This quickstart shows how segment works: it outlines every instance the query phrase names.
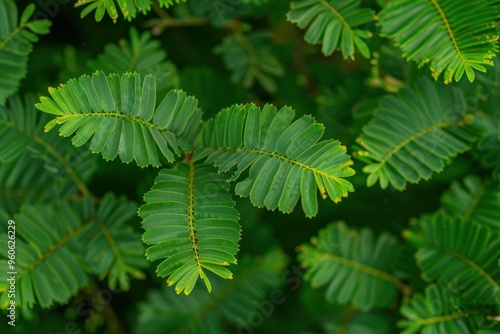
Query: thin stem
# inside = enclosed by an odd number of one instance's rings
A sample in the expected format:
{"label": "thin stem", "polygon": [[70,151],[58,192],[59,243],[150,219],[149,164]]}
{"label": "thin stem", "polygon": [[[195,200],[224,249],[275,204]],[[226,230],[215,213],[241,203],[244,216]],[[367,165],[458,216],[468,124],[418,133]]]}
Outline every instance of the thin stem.
{"label": "thin stem", "polygon": [[159,35],[166,29],[170,27],[200,26],[206,25],[210,23],[209,17],[197,17],[189,16],[181,19],[172,17],[159,5],[157,1],[153,1],[153,9],[159,17],[158,19],[152,19],[146,22],[145,21],[145,26],[152,29],[153,35]]}
{"label": "thin stem", "polygon": [[[125,328],[118,318],[112,307],[111,308],[110,303],[103,303],[98,306],[102,306],[102,314],[106,320],[106,323],[109,330],[109,333],[114,334],[125,334],[126,332]],[[92,298],[92,300],[100,300],[99,294],[101,290],[98,285],[94,281],[86,288],[87,292]]]}
{"label": "thin stem", "polygon": [[158,16],[163,19],[164,18],[170,18],[170,15],[158,4],[157,0],[153,1],[153,9]]}
{"label": "thin stem", "polygon": [[487,320],[491,321],[500,322],[500,315],[496,316],[487,316]]}
{"label": "thin stem", "polygon": [[[173,27],[183,27],[202,26],[207,25],[211,23],[211,19],[208,17],[196,17],[191,15],[187,13],[186,17],[180,18],[176,18],[169,15],[167,11],[159,5],[156,0],[153,3],[153,9],[159,18],[155,19],[148,20],[144,25],[152,30],[153,35],[159,35],[168,28]],[[236,20],[231,19],[221,26],[221,28],[230,29],[234,31],[234,29],[238,29],[242,30],[240,22]]]}

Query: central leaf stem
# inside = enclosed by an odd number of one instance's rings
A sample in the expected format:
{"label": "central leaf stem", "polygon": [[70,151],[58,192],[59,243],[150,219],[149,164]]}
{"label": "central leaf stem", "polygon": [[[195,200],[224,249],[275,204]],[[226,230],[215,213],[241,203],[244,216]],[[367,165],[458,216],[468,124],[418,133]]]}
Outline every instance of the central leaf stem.
{"label": "central leaf stem", "polygon": [[197,245],[198,241],[196,235],[196,231],[194,225],[194,182],[195,172],[194,163],[192,159],[188,159],[189,169],[189,190],[188,188],[189,193],[188,206],[188,224],[190,239],[192,244],[192,248],[195,255],[195,259],[200,275],[203,276],[203,269],[202,271],[199,255],[199,249]]}

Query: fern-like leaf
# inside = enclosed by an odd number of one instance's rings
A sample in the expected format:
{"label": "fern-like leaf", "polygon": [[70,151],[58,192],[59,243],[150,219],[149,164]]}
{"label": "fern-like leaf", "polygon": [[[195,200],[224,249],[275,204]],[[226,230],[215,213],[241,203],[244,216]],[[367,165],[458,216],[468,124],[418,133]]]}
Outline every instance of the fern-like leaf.
{"label": "fern-like leaf", "polygon": [[[75,3],[75,7],[85,6],[81,13],[81,18],[83,18],[93,11],[95,10],[94,16],[96,21],[101,21],[107,11],[110,18],[115,22],[119,18],[117,7],[114,0],[79,0]],[[151,8],[152,0],[116,0],[124,18],[130,21],[140,12],[147,13]]]}
{"label": "fern-like leaf", "polygon": [[[158,332],[202,334],[209,333],[223,333],[224,319],[238,326],[248,327],[249,316],[255,312],[258,305],[266,296],[266,291],[272,288],[277,288],[282,284],[281,273],[286,263],[286,257],[282,252],[274,250],[259,258],[244,258],[242,262],[235,270],[235,279],[229,281],[214,278],[214,292],[210,295],[206,290],[196,287],[190,296],[176,296],[171,289],[164,289],[149,294],[147,302],[139,306],[139,312],[137,333],[154,333]],[[273,306],[270,301],[264,301],[266,309]],[[286,297],[282,294],[278,299]]]}
{"label": "fern-like leaf", "polygon": [[106,45],[103,53],[89,63],[90,67],[96,71],[101,70],[108,74],[114,73],[137,72],[144,76],[150,74],[156,77],[156,85],[157,95],[165,94],[168,90],[173,89],[178,87],[178,79],[176,67],[172,62],[166,60],[166,52],[162,49],[159,41],[151,38],[151,32],[145,31],[140,36],[135,28],[130,28],[130,40],[120,40],[118,44],[112,43]]}
{"label": "fern-like leaf", "polygon": [[26,76],[28,56],[31,53],[33,44],[38,41],[38,35],[48,34],[51,22],[47,20],[42,20],[28,21],[35,11],[35,4],[30,4],[24,9],[18,24],[18,12],[15,1],[7,0],[0,0],[0,105],[4,105],[7,98],[18,90],[21,79]]}
{"label": "fern-like leaf", "polygon": [[176,284],[175,290],[178,294],[183,292],[187,295],[192,291],[199,277],[203,280],[209,292],[213,288],[205,271],[210,271],[226,279],[232,279],[232,273],[225,267],[236,263],[235,253],[237,253],[240,234],[239,216],[229,192],[229,185],[222,176],[216,173],[211,165],[197,164],[190,160],[189,164],[183,163],[179,164],[176,170],[163,169],[155,180],[155,185],[144,197],[146,204],[140,207],[139,214],[143,219],[143,227],[146,231],[143,236],[143,241],[150,246],[145,253],[150,261],[163,260],[158,266],[157,272],[160,277],[168,277],[167,282],[169,286]]}
{"label": "fern-like leaf", "polygon": [[467,177],[461,182],[453,182],[449,191],[443,194],[441,198],[441,204],[447,214],[465,218],[467,220],[472,220],[482,225],[490,227],[500,233],[500,188],[498,181],[494,182],[483,182],[478,176],[472,175]]}
{"label": "fern-like leaf", "polygon": [[[21,213],[15,216],[16,238],[15,242],[16,250],[15,270],[8,270],[18,272],[15,276],[16,284],[19,291],[16,295],[16,304],[21,307],[32,307],[36,302],[46,309],[55,303],[64,303],[81,288],[88,284],[88,274],[84,271],[85,266],[80,253],[84,248],[77,238],[87,225],[91,223],[92,203],[88,199],[72,206],[66,201],[57,201],[47,205],[25,205]],[[7,275],[7,271],[2,269],[2,282],[0,282],[0,305],[4,309],[9,302],[6,291],[8,283],[3,275]],[[1,235],[0,244],[3,249],[7,249],[7,235],[4,231]],[[7,268],[6,261],[2,261],[2,268]],[[7,257],[4,252],[1,257]]]}
{"label": "fern-like leaf", "polygon": [[[109,194],[104,196],[98,207],[94,206],[90,198],[86,197],[82,200],[57,200],[47,204],[24,205],[21,212],[13,216],[16,229],[16,257],[13,265],[14,269],[2,270],[0,288],[0,305],[4,307],[10,302],[6,292],[8,285],[5,276],[9,272],[15,271],[16,285],[19,291],[16,295],[16,304],[21,307],[31,307],[37,303],[46,308],[56,303],[65,303],[68,299],[89,282],[89,273],[98,274],[101,279],[108,278],[109,286],[114,289],[118,283],[123,290],[129,287],[129,275],[136,278],[143,278],[144,274],[139,270],[147,264],[144,258],[138,234],[124,224],[135,214],[136,205],[121,198],[117,198]],[[8,238],[4,226],[1,231],[0,246],[7,249]],[[6,252],[0,258],[1,268],[7,269]]]}
{"label": "fern-like leaf", "polygon": [[414,89],[403,89],[398,97],[386,96],[381,100],[379,109],[375,111],[374,117],[370,123],[363,128],[363,133],[357,141],[365,149],[356,153],[360,159],[369,164],[362,169],[368,174],[367,185],[372,187],[378,180],[383,190],[390,184],[397,190],[404,190],[407,182],[418,183],[421,179],[430,180],[432,173],[442,171],[446,163],[453,157],[469,149],[476,136],[475,130],[469,125],[473,119],[472,115],[465,114],[465,101],[462,92],[457,89],[439,84],[433,83],[428,79],[420,79]]}
{"label": "fern-like leaf", "polygon": [[403,305],[400,309],[401,314],[407,319],[398,321],[398,327],[403,328],[401,334],[412,334],[421,333],[432,334],[453,333],[462,334],[477,333],[478,325],[484,317],[483,313],[475,309],[469,310],[465,307],[459,297],[452,291],[442,286],[433,284],[427,287],[425,291],[425,295],[418,294],[413,297],[409,305]]}
{"label": "fern-like leaf", "polygon": [[46,164],[43,160],[35,158],[28,151],[14,162],[0,165],[0,208],[6,211],[10,217],[19,212],[19,210],[24,203],[46,203],[53,200],[70,196],[76,194],[77,188],[74,183],[68,178],[62,178],[60,183],[57,178],[58,174],[53,174],[44,170]]}
{"label": "fern-like leaf", "polygon": [[[117,4],[125,20],[131,21],[139,13],[145,14],[151,10],[153,0],[79,0],[75,3],[75,7],[86,6],[81,13],[81,18],[83,18],[95,10],[94,16],[96,21],[102,21],[106,11],[115,24],[119,16],[117,6]],[[159,5],[167,8],[175,3],[185,2],[187,0],[158,0]]]}
{"label": "fern-like leaf", "polygon": [[95,153],[101,153],[105,159],[112,160],[119,156],[123,162],[136,161],[139,166],[160,166],[159,153],[170,162],[175,160],[174,154],[180,155],[180,149],[191,151],[191,143],[198,134],[201,124],[201,111],[197,106],[197,100],[187,96],[184,92],[175,90],[168,93],[159,105],[156,104],[155,78],[149,74],[142,79],[140,73],[120,75],[112,74],[107,76],[102,72],[97,72],[91,76],[84,75],[77,80],[73,79],[58,88],[48,88],[52,98],[42,97],[35,106],[45,112],[58,116],[46,125],[45,131],[49,131],[57,124],[62,124],[59,130],[60,135],[66,137],[73,135],[72,142],[76,147],[82,146],[92,138],[90,149]]}
{"label": "fern-like leaf", "polygon": [[175,4],[178,4],[182,2],[186,2],[186,0],[158,0],[158,4],[163,7],[167,8]]}
{"label": "fern-like leaf", "polygon": [[147,262],[144,256],[144,249],[140,239],[140,233],[135,231],[128,223],[136,216],[137,207],[136,203],[128,201],[123,197],[117,198],[112,194],[108,193],[101,200],[95,217],[96,223],[88,226],[84,233],[82,233],[87,250],[85,257],[86,262],[93,273],[98,275],[101,280],[107,277],[108,285],[111,289],[116,289],[118,285],[122,290],[128,290],[130,286],[130,277],[137,279],[145,279],[145,274],[139,269],[147,267]]}
{"label": "fern-like leaf", "polygon": [[308,269],[305,276],[314,288],[326,286],[325,296],[328,301],[343,304],[352,302],[355,308],[366,311],[376,307],[387,307],[394,303],[397,296],[398,288],[403,291],[406,289],[402,282],[392,274],[398,247],[396,238],[384,233],[375,239],[370,229],[364,229],[358,233],[347,229],[343,222],[330,224],[319,232],[318,237],[311,238],[311,244],[303,244],[299,249],[300,253],[298,258],[302,265]]}
{"label": "fern-like leaf", "polygon": [[248,177],[237,184],[235,190],[237,194],[243,197],[249,196],[252,204],[273,210],[277,208],[282,212],[289,213],[295,208],[300,196],[305,214],[309,217],[315,216],[318,210],[317,195],[318,188],[323,198],[329,198],[337,203],[354,190],[352,184],[343,178],[354,175],[354,170],[349,167],[352,163],[344,147],[336,140],[320,140],[324,132],[324,126],[315,122],[311,116],[303,116],[292,123],[295,113],[290,107],[284,107],[277,112],[276,107],[267,104],[262,110],[253,104],[237,105],[222,111],[214,118],[205,123],[203,141],[206,148],[195,152],[195,158],[201,158],[208,155],[206,162],[213,162],[221,171],[233,173],[233,180],[239,177],[243,171],[250,167]]}
{"label": "fern-like leaf", "polygon": [[[44,167],[55,183],[67,184],[60,189],[63,193],[69,184],[65,181],[70,178],[83,194],[89,194],[85,184],[93,174],[96,169],[96,159],[90,154],[86,148],[74,148],[69,140],[61,138],[55,133],[45,134],[43,130],[44,124],[50,120],[50,116],[39,112],[34,107],[34,96],[27,94],[23,100],[17,95],[11,97],[5,107],[0,106],[0,146],[6,148],[0,151],[0,163],[14,163],[23,157],[30,160],[34,158],[43,160],[45,164],[33,163],[40,167]],[[29,175],[34,171],[41,172],[35,169],[31,170],[28,165],[24,169],[22,163],[18,163],[19,167]],[[14,184],[14,178],[7,182],[1,185]],[[46,176],[40,175],[41,180]],[[16,172],[10,176],[15,177]],[[29,155],[24,154],[29,151]]]}
{"label": "fern-like leaf", "polygon": [[40,125],[42,129],[44,124],[51,119],[44,114],[38,121],[37,112],[34,106],[35,98],[31,95],[27,95],[23,101],[20,97],[16,95],[9,99],[8,103],[4,106],[0,106],[0,144],[3,148],[0,151],[0,164],[8,163],[17,159],[26,152],[26,148],[36,143],[36,140],[31,136],[40,131]]}
{"label": "fern-like leaf", "polygon": [[404,235],[410,240],[418,240],[419,249],[416,254],[417,262],[423,272],[423,276],[427,281],[440,283],[453,286],[462,299],[471,305],[492,303],[500,301],[500,267],[497,262],[500,257],[500,238],[489,229],[469,220],[451,217],[440,211],[432,216],[425,216],[419,219],[415,230],[407,230]]}
{"label": "fern-like leaf", "polygon": [[269,31],[262,31],[252,33],[247,36],[241,33],[236,33],[225,38],[222,43],[214,49],[214,53],[223,55],[224,61],[227,69],[232,72],[231,79],[235,84],[240,84],[245,88],[251,88],[256,80],[268,93],[275,93],[277,89],[277,85],[272,77],[280,77],[284,75],[284,68],[280,61],[276,58],[272,49],[271,39],[271,35]]}
{"label": "fern-like leaf", "polygon": [[354,59],[354,53],[357,48],[365,58],[370,58],[370,51],[363,39],[371,38],[371,33],[366,30],[357,28],[367,24],[375,19],[375,13],[370,9],[360,7],[360,0],[303,0],[291,2],[291,8],[287,15],[288,20],[296,24],[303,29],[309,26],[304,38],[308,43],[315,44],[322,43],[322,52],[327,56],[331,55],[337,49],[342,51],[342,54],[345,59],[349,58]]}
{"label": "fern-like leaf", "polygon": [[429,62],[433,77],[437,79],[444,71],[444,83],[459,81],[465,72],[470,82],[474,81],[475,75],[474,70],[486,72],[484,65],[493,65],[492,59],[498,51],[499,28],[497,23],[500,18],[497,0],[473,0],[467,1],[445,0],[403,0],[399,1],[389,1],[380,14],[380,24],[382,28],[382,33],[395,40],[396,44],[403,50],[404,55],[407,59],[416,61],[420,66]]}

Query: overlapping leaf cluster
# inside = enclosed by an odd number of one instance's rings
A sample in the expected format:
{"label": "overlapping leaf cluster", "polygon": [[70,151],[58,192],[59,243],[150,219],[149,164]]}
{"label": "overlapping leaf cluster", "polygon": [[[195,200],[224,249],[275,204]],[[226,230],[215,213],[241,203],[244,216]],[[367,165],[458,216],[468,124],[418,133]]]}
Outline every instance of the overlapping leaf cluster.
{"label": "overlapping leaf cluster", "polygon": [[[106,279],[109,289],[129,289],[132,279],[146,278],[148,261],[155,262],[156,274],[174,289],[153,290],[139,307],[135,332],[218,333],[228,329],[261,327],[275,332],[290,329],[307,332],[320,326],[327,332],[360,333],[489,333],[497,331],[500,306],[500,223],[498,77],[497,65],[499,4],[497,0],[339,1],[313,0],[282,1],[248,0],[241,1],[105,0],[79,0],[83,17],[93,12],[98,22],[107,14],[115,22],[121,15],[128,21],[154,8],[159,17],[145,22],[153,31],[141,33],[131,27],[129,39],[106,45],[103,53],[88,63],[95,72],[77,77],[52,89],[36,103],[33,95],[16,95],[33,45],[51,26],[47,20],[29,21],[35,10],[31,3],[18,18],[17,6],[12,0],[0,1],[0,221],[16,221],[16,259],[0,254],[0,304],[9,305],[7,270],[16,264],[17,307],[28,317],[36,305],[47,308],[66,303],[81,292],[88,293]],[[216,40],[204,50],[221,56],[220,69],[179,65],[179,71],[168,59],[158,35],[168,27],[184,27],[190,25],[210,27]],[[98,160],[97,156],[132,164],[125,167],[144,177],[139,195],[144,201],[142,207],[122,196],[95,190],[99,173],[120,166]],[[309,231],[294,222],[297,216],[315,217],[319,211],[337,217],[349,213],[345,220],[364,227],[354,228],[338,220],[321,228],[315,237],[297,248],[299,265],[285,270],[287,257],[275,247]],[[295,299],[292,293],[301,286],[305,307],[290,307],[301,316],[278,325],[273,323],[277,304]],[[273,229],[265,221],[276,214],[258,215],[252,206],[290,214],[293,219]],[[427,202],[426,191],[442,191],[445,182],[452,185],[442,194],[438,211]],[[1,224],[0,247],[8,249],[9,231]],[[380,203],[389,204],[383,219],[373,219]],[[196,38],[174,48],[198,46]],[[401,209],[388,189],[407,192],[397,196]],[[336,92],[325,109],[325,92]],[[352,63],[358,53],[372,60]],[[248,205],[235,200],[233,194],[250,199]],[[379,183],[382,190],[363,189],[363,182],[369,187]],[[402,58],[430,67],[418,69]],[[204,116],[201,107],[208,105],[212,116]],[[442,76],[445,85],[426,78]],[[208,65],[219,61],[203,54]],[[355,190],[362,191],[335,206]],[[302,324],[303,319],[314,319],[315,324]],[[195,88],[202,100],[190,96]],[[252,243],[251,251],[238,252]],[[191,35],[187,28],[178,34]],[[358,162],[352,163],[348,150]]]}

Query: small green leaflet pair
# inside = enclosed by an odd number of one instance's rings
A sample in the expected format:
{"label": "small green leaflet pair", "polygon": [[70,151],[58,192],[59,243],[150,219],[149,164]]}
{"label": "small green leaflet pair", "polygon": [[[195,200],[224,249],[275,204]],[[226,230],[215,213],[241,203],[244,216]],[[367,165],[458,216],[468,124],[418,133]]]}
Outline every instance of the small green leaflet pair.
{"label": "small green leaflet pair", "polygon": [[345,148],[336,140],[321,140],[325,129],[310,116],[304,116],[294,121],[295,112],[289,107],[278,109],[268,104],[262,109],[252,104],[234,106],[221,112],[212,119],[204,122],[196,100],[179,90],[171,90],[161,101],[157,101],[155,76],[127,73],[121,75],[97,72],[91,76],[83,76],[49,91],[51,98],[42,97],[36,108],[57,116],[44,127],[47,132],[58,124],[60,136],[72,136],[72,143],[77,147],[89,142],[91,151],[111,160],[119,156],[123,162],[135,161],[139,166],[165,166],[184,155],[184,161],[161,170],[152,189],[145,196],[145,204],[139,210],[145,231],[143,241],[150,246],[146,253],[151,261],[162,260],[157,269],[159,276],[168,277],[167,284],[176,286],[176,292],[189,294],[200,277],[210,292],[212,286],[205,271],[212,272],[223,278],[232,278],[227,266],[235,264],[240,236],[239,216],[232,200],[228,182],[238,180],[235,190],[236,194],[249,198],[254,205],[287,213],[292,211],[300,199],[305,215],[313,218],[318,212],[317,191],[324,198],[337,202],[354,190],[352,184],[343,178],[355,174]]}

